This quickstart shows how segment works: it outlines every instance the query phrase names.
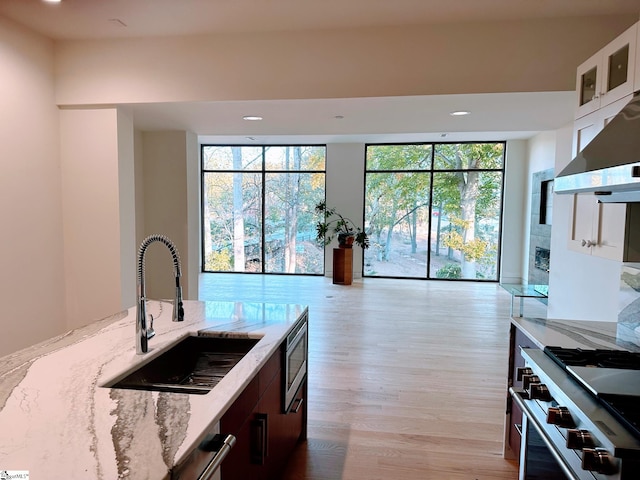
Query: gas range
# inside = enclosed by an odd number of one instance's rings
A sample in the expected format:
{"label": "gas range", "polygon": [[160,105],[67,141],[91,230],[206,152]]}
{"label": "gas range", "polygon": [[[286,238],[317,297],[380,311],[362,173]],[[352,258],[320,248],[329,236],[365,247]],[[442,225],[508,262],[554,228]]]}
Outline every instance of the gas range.
{"label": "gas range", "polygon": [[[640,353],[612,350],[588,350],[548,347],[544,350],[523,348],[521,352],[526,366],[518,371],[518,376],[522,383],[522,389],[511,389],[511,396],[523,411],[523,443],[533,443],[529,438],[541,438],[563,472],[563,476],[547,478],[569,478],[575,480],[591,480],[595,479],[626,480],[640,478]],[[522,471],[531,461],[521,458],[521,478],[535,478]]]}
{"label": "gas range", "polygon": [[558,347],[546,347],[544,351],[598,399],[602,405],[606,408],[621,422],[629,429],[636,438],[640,439],[640,353],[614,350],[601,350],[569,349]]}

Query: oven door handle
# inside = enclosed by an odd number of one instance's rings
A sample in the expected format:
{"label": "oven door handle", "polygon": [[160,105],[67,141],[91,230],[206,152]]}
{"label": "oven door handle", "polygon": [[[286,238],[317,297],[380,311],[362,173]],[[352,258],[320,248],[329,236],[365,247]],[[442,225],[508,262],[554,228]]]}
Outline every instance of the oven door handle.
{"label": "oven door handle", "polygon": [[214,456],[205,469],[198,478],[198,480],[210,480],[215,472],[216,472],[227,455],[236,443],[236,438],[234,435],[228,434],[220,444],[219,448]]}
{"label": "oven door handle", "polygon": [[537,418],[526,403],[524,402],[523,397],[527,398],[529,394],[524,390],[510,387],[509,392],[513,400],[526,416],[528,421],[533,425],[548,448],[549,452],[553,455],[558,464],[570,480],[580,480],[572,470],[566,465],[564,460],[558,452],[553,444],[547,437],[544,432],[544,429]]}

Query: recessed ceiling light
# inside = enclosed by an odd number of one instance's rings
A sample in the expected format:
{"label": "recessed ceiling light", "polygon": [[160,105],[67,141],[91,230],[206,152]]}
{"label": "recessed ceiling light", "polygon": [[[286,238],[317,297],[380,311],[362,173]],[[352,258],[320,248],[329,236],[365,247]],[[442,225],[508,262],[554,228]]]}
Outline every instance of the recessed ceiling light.
{"label": "recessed ceiling light", "polygon": [[242,119],[249,121],[258,121],[263,120],[263,117],[255,115],[247,115],[242,117],[244,118]]}
{"label": "recessed ceiling light", "polygon": [[46,3],[61,3],[62,0],[42,0]]}
{"label": "recessed ceiling light", "polygon": [[460,110],[458,111],[456,111],[450,112],[451,117],[452,116],[465,116],[470,114],[472,112],[468,111]]}

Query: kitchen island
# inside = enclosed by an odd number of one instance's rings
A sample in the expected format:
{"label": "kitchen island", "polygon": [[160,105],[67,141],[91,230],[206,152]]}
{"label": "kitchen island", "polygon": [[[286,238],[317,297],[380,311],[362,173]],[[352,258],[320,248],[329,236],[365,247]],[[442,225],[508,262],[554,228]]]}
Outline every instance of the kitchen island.
{"label": "kitchen island", "polygon": [[[148,354],[135,355],[135,307],[0,359],[0,470],[29,471],[31,478],[100,479],[132,478],[156,480],[170,478],[172,469],[187,458],[240,395],[270,358],[277,354],[282,343],[298,320],[307,314],[307,306],[292,304],[272,304],[237,302],[209,302],[185,301],[185,322],[171,322],[172,303],[149,301],[148,312],[154,316],[155,337],[150,340]],[[247,355],[207,394],[201,395],[109,388],[103,387],[158,355],[162,350],[187,336],[195,335],[228,336],[261,339]]]}

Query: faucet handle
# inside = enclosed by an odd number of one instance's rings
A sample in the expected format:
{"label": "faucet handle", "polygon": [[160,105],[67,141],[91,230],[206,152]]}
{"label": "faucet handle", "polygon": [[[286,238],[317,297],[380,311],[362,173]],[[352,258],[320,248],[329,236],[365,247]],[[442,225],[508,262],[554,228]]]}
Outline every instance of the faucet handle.
{"label": "faucet handle", "polygon": [[154,318],[152,314],[149,314],[148,316],[150,320],[149,321],[147,331],[147,339],[148,339],[152,338],[155,334],[155,332],[153,328],[153,322]]}
{"label": "faucet handle", "polygon": [[179,281],[179,277],[176,277],[176,286],[174,303],[173,308],[173,316],[172,320],[175,322],[180,322],[184,321],[184,309],[182,293],[182,289]]}

